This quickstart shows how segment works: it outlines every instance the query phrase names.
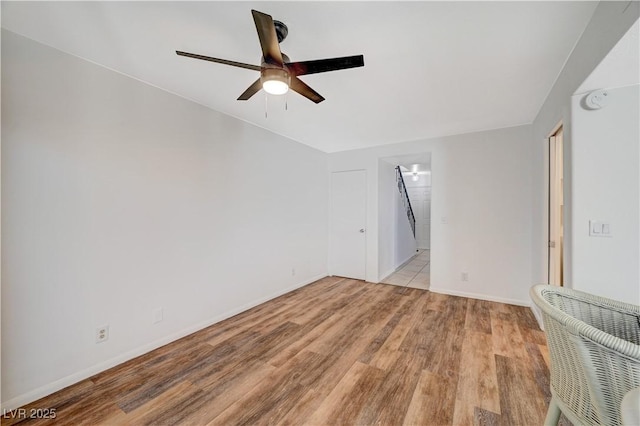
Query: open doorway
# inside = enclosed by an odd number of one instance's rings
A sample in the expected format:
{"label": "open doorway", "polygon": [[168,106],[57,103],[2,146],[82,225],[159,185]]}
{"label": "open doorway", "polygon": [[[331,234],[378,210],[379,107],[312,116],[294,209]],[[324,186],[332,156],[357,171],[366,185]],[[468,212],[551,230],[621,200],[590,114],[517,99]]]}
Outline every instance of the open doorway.
{"label": "open doorway", "polygon": [[431,153],[423,153],[379,158],[379,189],[378,193],[379,209],[379,275],[381,283],[424,289],[428,289],[430,284],[431,216]]}
{"label": "open doorway", "polygon": [[417,248],[423,250],[430,250],[431,197],[431,172],[429,163],[416,163],[408,165],[400,165],[410,201],[412,206],[415,217],[415,235]]}
{"label": "open doorway", "polygon": [[563,181],[563,128],[561,123],[548,139],[548,221],[547,237],[548,241],[548,284],[559,286],[563,286],[564,282],[563,260],[564,232],[563,226],[564,226],[563,216],[564,210]]}

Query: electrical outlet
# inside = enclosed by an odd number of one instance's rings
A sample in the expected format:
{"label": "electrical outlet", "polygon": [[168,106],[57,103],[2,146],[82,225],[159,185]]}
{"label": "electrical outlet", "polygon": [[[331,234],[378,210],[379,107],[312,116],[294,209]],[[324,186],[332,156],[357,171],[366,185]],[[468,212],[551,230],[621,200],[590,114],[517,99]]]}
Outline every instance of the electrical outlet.
{"label": "electrical outlet", "polygon": [[469,276],[468,272],[462,272],[461,275],[461,280],[466,282],[467,281],[469,280]]}
{"label": "electrical outlet", "polygon": [[99,343],[107,341],[109,337],[109,326],[107,325],[103,326],[96,329],[96,343]]}

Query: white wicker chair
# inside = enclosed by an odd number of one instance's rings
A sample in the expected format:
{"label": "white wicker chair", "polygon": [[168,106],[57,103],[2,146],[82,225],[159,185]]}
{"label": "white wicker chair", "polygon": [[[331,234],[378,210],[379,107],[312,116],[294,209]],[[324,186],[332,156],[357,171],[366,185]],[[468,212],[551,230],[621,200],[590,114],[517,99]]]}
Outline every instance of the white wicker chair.
{"label": "white wicker chair", "polygon": [[561,411],[575,425],[621,425],[620,403],[629,390],[640,386],[640,306],[628,304],[565,288],[546,285],[537,285],[531,288],[530,294],[534,302],[542,311],[551,362],[550,381],[552,396],[544,425],[556,425]]}

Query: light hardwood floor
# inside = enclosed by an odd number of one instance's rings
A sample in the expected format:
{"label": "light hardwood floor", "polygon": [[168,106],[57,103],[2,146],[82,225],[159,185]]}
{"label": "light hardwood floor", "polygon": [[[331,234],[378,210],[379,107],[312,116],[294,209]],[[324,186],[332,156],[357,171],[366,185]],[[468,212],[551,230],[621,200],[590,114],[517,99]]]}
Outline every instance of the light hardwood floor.
{"label": "light hardwood floor", "polygon": [[[328,277],[125,363],[33,403],[24,408],[56,408],[56,420],[29,420],[19,424],[141,424],[245,425],[262,424],[359,425],[466,425],[477,424],[542,425],[549,398],[548,355],[545,338],[528,308],[437,294],[417,289]],[[3,419],[2,425],[17,424],[17,420]]]}

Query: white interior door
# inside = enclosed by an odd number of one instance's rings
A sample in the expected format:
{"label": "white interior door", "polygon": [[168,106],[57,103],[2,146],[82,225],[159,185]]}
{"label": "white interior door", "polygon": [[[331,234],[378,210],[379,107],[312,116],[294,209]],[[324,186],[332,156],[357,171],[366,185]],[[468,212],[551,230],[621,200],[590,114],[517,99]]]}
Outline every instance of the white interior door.
{"label": "white interior door", "polygon": [[330,231],[329,254],[329,267],[331,275],[365,280],[366,262],[366,173],[363,169],[355,171],[339,172],[332,173],[331,180]]}
{"label": "white interior door", "polygon": [[424,186],[422,187],[417,187],[407,188],[407,190],[415,218],[416,234],[415,233],[417,248],[423,249],[430,249],[430,223],[431,187]]}

